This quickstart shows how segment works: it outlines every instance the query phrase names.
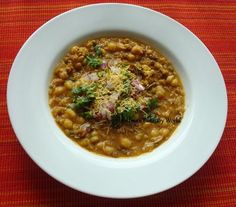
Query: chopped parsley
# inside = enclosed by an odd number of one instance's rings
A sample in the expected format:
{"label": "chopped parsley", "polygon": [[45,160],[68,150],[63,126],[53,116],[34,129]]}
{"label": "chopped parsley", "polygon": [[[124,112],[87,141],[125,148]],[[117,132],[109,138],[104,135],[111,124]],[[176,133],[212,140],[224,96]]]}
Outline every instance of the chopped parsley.
{"label": "chopped parsley", "polygon": [[153,113],[148,113],[150,114],[145,114],[144,116],[144,120],[148,122],[157,123],[161,120]]}
{"label": "chopped parsley", "polygon": [[123,111],[119,112],[117,109],[116,111],[112,117],[111,122],[112,127],[117,127],[121,125],[121,123],[125,122],[129,122],[136,121],[138,117],[137,118],[137,114],[140,110],[139,106],[135,106],[137,107],[126,107]]}
{"label": "chopped parsley", "polygon": [[88,66],[89,66],[93,68],[97,68],[101,66],[102,62],[103,61],[99,58],[95,56],[89,55],[85,57],[87,58],[86,59]]}
{"label": "chopped parsley", "polygon": [[151,99],[147,102],[147,111],[149,112],[156,108],[157,106],[157,98],[156,97]]}
{"label": "chopped parsley", "polygon": [[78,98],[77,97],[75,101],[75,105],[74,105],[76,110],[80,110],[86,107],[87,106],[88,106],[93,102],[93,98],[87,97],[79,97]]}
{"label": "chopped parsley", "polygon": [[152,112],[154,111],[153,110],[157,108],[158,104],[157,98],[155,97],[150,99],[149,99],[147,103],[146,113],[144,115],[144,120],[148,122],[157,123],[160,121],[156,114]]}
{"label": "chopped parsley", "polygon": [[94,90],[95,90],[95,86],[93,83],[92,85],[84,86],[79,87],[75,88],[72,89],[72,94],[74,95],[73,100],[74,104],[74,108],[77,110],[84,110],[92,104],[92,103],[95,99]]}
{"label": "chopped parsley", "polygon": [[101,66],[102,64],[102,59],[100,58],[103,54],[100,46],[99,45],[95,45],[94,48],[94,50],[95,54],[91,54],[87,56],[86,57],[86,61],[88,65],[89,66],[93,68],[97,68]]}
{"label": "chopped parsley", "polygon": [[100,46],[98,45],[97,44],[94,48],[96,56],[99,57],[103,55],[101,54],[103,54]]}
{"label": "chopped parsley", "polygon": [[85,111],[82,115],[85,119],[89,119],[93,118],[93,114],[92,111]]}
{"label": "chopped parsley", "polygon": [[84,86],[83,86],[75,88],[72,89],[72,93],[75,95],[79,95],[83,93],[87,93],[88,91],[88,87]]}

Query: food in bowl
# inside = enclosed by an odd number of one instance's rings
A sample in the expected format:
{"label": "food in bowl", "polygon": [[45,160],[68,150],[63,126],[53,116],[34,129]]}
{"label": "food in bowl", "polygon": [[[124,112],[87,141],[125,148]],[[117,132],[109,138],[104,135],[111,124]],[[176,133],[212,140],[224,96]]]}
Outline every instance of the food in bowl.
{"label": "food in bowl", "polygon": [[72,46],[55,68],[49,88],[49,104],[53,116],[56,122],[65,134],[85,149],[95,153],[112,157],[130,157],[140,155],[153,150],[169,138],[178,126],[182,119],[185,109],[185,95],[182,83],[172,63],[157,50],[145,43],[134,40],[130,38],[116,37],[101,37],[103,38],[92,39],[77,45]]}

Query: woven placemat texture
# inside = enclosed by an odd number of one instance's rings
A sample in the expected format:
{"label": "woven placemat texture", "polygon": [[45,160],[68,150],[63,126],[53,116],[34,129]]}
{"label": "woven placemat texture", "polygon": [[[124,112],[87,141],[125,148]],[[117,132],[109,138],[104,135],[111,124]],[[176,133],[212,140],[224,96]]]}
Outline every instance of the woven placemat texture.
{"label": "woven placemat texture", "polygon": [[140,207],[149,206],[168,206],[172,207],[177,206],[196,207],[200,206],[229,207],[236,207],[236,0],[227,1],[181,0],[177,1],[171,0],[161,1],[149,0],[128,0],[123,2],[135,4],[147,7],[163,13],[175,19],[187,27],[201,39],[213,54],[219,64],[225,80],[227,89],[229,106],[226,127],[220,143],[212,157],[209,160],[199,171],[186,181],[174,188],[156,195],[136,199],[122,200],[107,199],[89,195],[73,190],[50,177],[33,162],[21,147],[11,126],[7,111],[6,96],[7,81],[11,66],[16,55],[22,45],[31,34],[41,25],[53,17],[67,10],[88,4],[102,2],[89,0],[74,1],[44,0],[39,1],[29,0],[1,0],[0,3],[0,207],[28,206],[41,207],[54,206],[58,207],[62,206],[101,207],[129,207],[136,206]]}

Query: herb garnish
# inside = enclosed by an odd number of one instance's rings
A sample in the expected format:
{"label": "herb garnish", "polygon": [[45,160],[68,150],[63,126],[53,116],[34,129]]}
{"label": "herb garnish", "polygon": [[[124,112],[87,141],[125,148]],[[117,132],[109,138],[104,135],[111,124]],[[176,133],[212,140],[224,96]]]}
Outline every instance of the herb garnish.
{"label": "herb garnish", "polygon": [[157,106],[157,98],[156,97],[151,99],[147,102],[147,111],[149,112],[156,108]]}
{"label": "herb garnish", "polygon": [[94,48],[96,56],[98,56],[99,57],[103,55],[101,54],[103,54],[100,46],[98,45],[97,44]]}
{"label": "herb garnish", "polygon": [[157,109],[158,102],[156,97],[153,98],[148,100],[150,101],[147,102],[147,106],[146,113],[144,116],[144,120],[150,122],[154,123],[158,123],[160,121],[156,114],[152,112],[156,107]]}
{"label": "herb garnish", "polygon": [[89,119],[93,118],[93,114],[92,111],[87,111],[82,114],[82,115],[85,119]]}
{"label": "herb garnish", "polygon": [[148,122],[157,123],[161,120],[155,115],[157,114],[151,113],[148,114],[145,114],[144,116],[144,120]]}
{"label": "herb garnish", "polygon": [[74,104],[74,108],[78,111],[82,111],[85,117],[88,118],[89,116],[89,115],[86,110],[88,110],[88,107],[92,104],[95,99],[94,91],[96,86],[93,83],[92,85],[84,86],[82,86],[75,88],[72,89],[72,93],[74,94],[73,100]]}
{"label": "herb garnish", "polygon": [[120,113],[117,109],[116,111],[112,117],[111,122],[112,127],[116,127],[121,126],[119,125],[123,122],[127,122],[136,121],[137,119],[137,114],[140,110],[139,106],[135,107],[127,107],[121,112]]}
{"label": "herb garnish", "polygon": [[94,48],[95,55],[91,54],[86,56],[86,60],[88,65],[89,66],[93,68],[97,68],[101,66],[102,64],[102,59],[100,58],[102,55],[103,54],[100,46],[99,45],[95,45]]}
{"label": "herb garnish", "polygon": [[95,56],[89,55],[85,57],[87,58],[86,59],[88,66],[95,68],[97,68],[101,66],[102,62],[103,61],[99,58]]}

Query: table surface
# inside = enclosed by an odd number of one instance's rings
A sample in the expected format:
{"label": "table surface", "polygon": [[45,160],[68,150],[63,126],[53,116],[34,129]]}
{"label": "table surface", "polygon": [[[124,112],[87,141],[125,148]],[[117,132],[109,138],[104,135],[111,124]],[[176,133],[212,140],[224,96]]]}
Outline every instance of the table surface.
{"label": "table surface", "polygon": [[102,198],[89,195],[73,190],[50,177],[35,164],[28,156],[20,145],[15,135],[10,123],[7,111],[6,100],[6,89],[9,72],[13,61],[17,53],[22,45],[31,34],[41,25],[53,17],[67,10],[84,5],[99,2],[90,0],[72,1],[61,1],[57,0],[49,1],[43,0],[39,1],[15,0],[0,0],[0,7],[0,119],[0,206],[91,206],[128,206],[215,206],[219,207],[228,206],[236,206],[236,0],[227,1],[215,0],[216,1],[184,0],[177,1],[171,0],[166,1],[142,0],[130,0],[121,2],[131,3],[147,7],[163,13],[175,19],[187,27],[201,39],[213,54],[219,64],[225,80],[227,89],[229,106],[226,127],[220,143],[212,157],[209,160],[199,171],[186,181],[172,189],[162,193],[142,198],[125,200],[118,200]]}

